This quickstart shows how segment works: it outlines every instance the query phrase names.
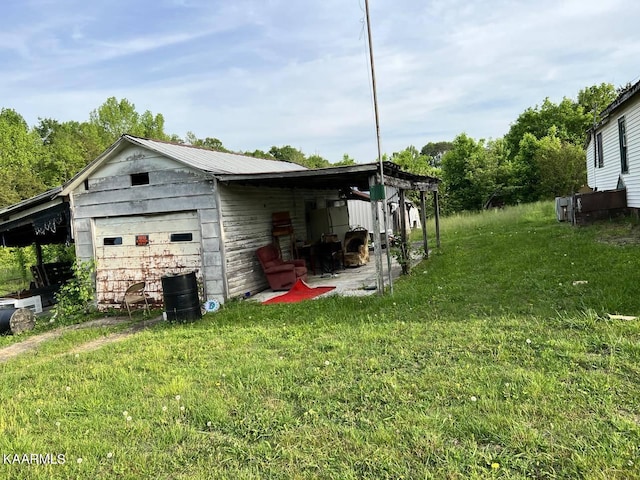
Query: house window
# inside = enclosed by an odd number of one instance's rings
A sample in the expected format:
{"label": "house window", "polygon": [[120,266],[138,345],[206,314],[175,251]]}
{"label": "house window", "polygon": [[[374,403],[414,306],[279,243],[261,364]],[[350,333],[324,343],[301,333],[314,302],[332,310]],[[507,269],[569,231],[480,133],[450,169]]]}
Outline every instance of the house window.
{"label": "house window", "polygon": [[106,246],[122,245],[122,237],[105,237],[103,240],[103,245]]}
{"label": "house window", "polygon": [[131,186],[148,185],[149,183],[149,173],[147,172],[144,172],[140,173],[132,174],[130,175],[131,179]]}
{"label": "house window", "polygon": [[598,133],[596,137],[597,155],[598,167],[601,168],[604,166],[603,150],[602,133]]}
{"label": "house window", "polygon": [[174,233],[170,235],[170,241],[173,242],[189,242],[193,240],[193,234],[191,233]]}
{"label": "house window", "polygon": [[626,130],[625,117],[621,117],[618,121],[619,135],[620,152],[621,164],[621,173],[628,173],[629,169],[628,167],[627,150],[627,141]]}

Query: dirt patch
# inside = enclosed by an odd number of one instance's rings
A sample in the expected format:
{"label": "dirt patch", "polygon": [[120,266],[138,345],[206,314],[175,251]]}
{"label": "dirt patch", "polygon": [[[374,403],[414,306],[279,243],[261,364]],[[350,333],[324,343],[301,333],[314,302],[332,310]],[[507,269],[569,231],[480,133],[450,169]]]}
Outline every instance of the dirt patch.
{"label": "dirt patch", "polygon": [[[106,317],[79,324],[62,327],[54,330],[30,337],[20,342],[0,349],[0,364],[26,352],[34,350],[41,344],[45,342],[62,336],[65,332],[82,329],[100,327],[113,326],[130,323],[129,317]],[[153,319],[138,321],[123,331],[108,335],[102,338],[85,343],[74,348],[73,353],[90,351],[101,347],[107,344],[122,340],[132,335],[161,321],[162,316]]]}
{"label": "dirt patch", "polygon": [[608,236],[604,237],[604,236],[598,239],[599,242],[618,246],[632,245],[636,245],[640,244],[640,237],[630,236],[619,236],[621,237]]}
{"label": "dirt patch", "polygon": [[73,349],[68,353],[80,353],[95,350],[102,347],[102,346],[123,340],[138,332],[155,324],[162,320],[162,317],[158,317],[153,319],[142,322],[139,322],[120,332],[114,333],[106,336],[80,345]]}

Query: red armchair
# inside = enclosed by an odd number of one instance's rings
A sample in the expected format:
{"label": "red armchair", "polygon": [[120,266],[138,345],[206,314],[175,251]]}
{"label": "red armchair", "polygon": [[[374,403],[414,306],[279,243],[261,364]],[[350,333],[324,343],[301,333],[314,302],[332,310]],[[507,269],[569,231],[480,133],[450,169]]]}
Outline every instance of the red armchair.
{"label": "red armchair", "polygon": [[256,254],[270,286],[271,290],[288,290],[295,283],[297,279],[307,280],[307,270],[304,260],[297,260],[285,261],[280,258],[280,253],[275,245],[271,244],[257,249]]}

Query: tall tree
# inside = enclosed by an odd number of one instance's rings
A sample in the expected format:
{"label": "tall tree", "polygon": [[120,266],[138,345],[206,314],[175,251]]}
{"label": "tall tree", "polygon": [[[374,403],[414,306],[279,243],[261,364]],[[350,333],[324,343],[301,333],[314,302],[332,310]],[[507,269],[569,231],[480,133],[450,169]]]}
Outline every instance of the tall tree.
{"label": "tall tree", "polygon": [[198,138],[193,132],[189,131],[186,136],[186,143],[190,145],[208,148],[211,149],[223,152],[229,152],[229,150],[225,148],[221,140],[217,138],[211,137],[207,137],[203,139]]}
{"label": "tall tree", "polygon": [[89,123],[97,127],[101,133],[103,143],[105,148],[115,141],[120,136],[125,133],[137,136],[152,138],[160,140],[168,140],[169,136],[164,131],[164,117],[160,114],[154,116],[150,111],[145,111],[142,115],[137,112],[134,104],[124,98],[119,101],[114,97],[109,97],[105,103],[90,113]]}
{"label": "tall tree", "polygon": [[247,151],[247,152],[242,153],[245,155],[260,158],[273,160],[274,158],[272,154],[258,149],[257,149],[252,152]]}
{"label": "tall tree", "polygon": [[530,199],[548,199],[574,193],[586,183],[586,154],[582,147],[560,139],[557,135],[556,130],[553,126],[547,135],[538,140],[529,135],[523,141],[521,152],[528,152],[527,159],[532,165],[531,171],[536,175],[530,180],[529,187]]}
{"label": "tall tree", "polygon": [[333,166],[351,166],[356,164],[356,161],[346,153],[343,156],[342,160],[334,163]]}
{"label": "tall tree", "polygon": [[36,131],[30,129],[23,117],[14,110],[3,108],[0,112],[0,206],[6,206],[12,204],[41,192],[46,189],[45,183],[39,173],[43,153],[40,139]]}
{"label": "tall tree", "polygon": [[583,144],[586,132],[593,122],[591,111],[586,112],[581,104],[565,97],[560,103],[556,104],[546,98],[541,106],[526,109],[511,126],[504,138],[512,158],[517,155],[520,143],[526,133],[532,134],[537,140],[548,134],[550,127],[555,127],[559,138],[577,145]]}
{"label": "tall tree", "polygon": [[315,154],[307,157],[305,160],[303,165],[307,167],[312,169],[329,167],[331,165],[329,161],[323,157],[317,154]]}
{"label": "tall tree", "polygon": [[102,135],[97,127],[87,122],[81,123],[70,121],[62,123],[50,118],[40,119],[35,128],[41,139],[43,146],[43,158],[41,168],[41,174],[46,185],[52,187],[64,183],[95,158],[103,151],[104,147]]}
{"label": "tall tree", "polygon": [[440,141],[438,142],[430,142],[423,146],[420,153],[428,158],[429,163],[434,167],[438,167],[441,165],[441,161],[444,154],[449,151],[453,148],[453,143],[449,141]]}
{"label": "tall tree", "polygon": [[513,201],[513,169],[511,161],[507,158],[507,150],[503,139],[486,141],[482,139],[477,142],[463,133],[457,136],[452,143],[453,147],[443,156],[441,171],[443,195],[447,211],[452,212],[466,210],[478,210],[483,208],[489,200],[498,197],[502,203],[509,203]]}
{"label": "tall tree", "polygon": [[522,138],[516,151],[517,153],[513,161],[514,180],[514,184],[520,188],[517,196],[517,200],[523,202],[530,202],[538,200],[538,191],[537,186],[539,182],[539,174],[536,159],[536,157],[539,146],[537,138],[533,134],[526,132]]}
{"label": "tall tree", "polygon": [[418,151],[415,146],[412,145],[399,152],[394,152],[391,157],[391,161],[395,163],[404,170],[419,175],[439,176],[439,169],[435,168],[430,161],[430,157]]}
{"label": "tall tree", "polygon": [[581,105],[584,111],[594,117],[595,112],[595,121],[600,121],[600,116],[599,115],[609,104],[615,100],[618,94],[613,84],[607,83],[602,83],[599,85],[594,85],[583,89],[579,91],[577,100],[579,105]]}
{"label": "tall tree", "polygon": [[268,153],[278,160],[287,162],[294,163],[305,166],[306,157],[303,152],[289,145],[287,145],[282,147],[272,146]]}

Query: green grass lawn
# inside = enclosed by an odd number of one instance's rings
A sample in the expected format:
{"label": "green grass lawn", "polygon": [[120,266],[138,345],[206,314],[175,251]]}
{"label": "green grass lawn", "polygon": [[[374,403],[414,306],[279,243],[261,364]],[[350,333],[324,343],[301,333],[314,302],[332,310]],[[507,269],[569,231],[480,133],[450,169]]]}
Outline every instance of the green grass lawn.
{"label": "green grass lawn", "polygon": [[[328,298],[294,304],[264,306],[249,302],[231,304],[197,322],[184,325],[163,324],[97,350],[77,354],[68,352],[88,338],[86,332],[72,331],[38,349],[1,365],[0,453],[4,454],[1,478],[121,478],[125,479],[296,478],[454,478],[557,478],[618,479],[640,478],[640,320],[610,320],[607,314],[640,315],[637,227],[632,221],[577,228],[555,222],[552,204],[542,203],[478,215],[453,217],[442,221],[442,248],[394,284],[394,295],[359,298]],[[64,464],[44,465],[10,464],[5,460],[31,453],[64,455]]]}

